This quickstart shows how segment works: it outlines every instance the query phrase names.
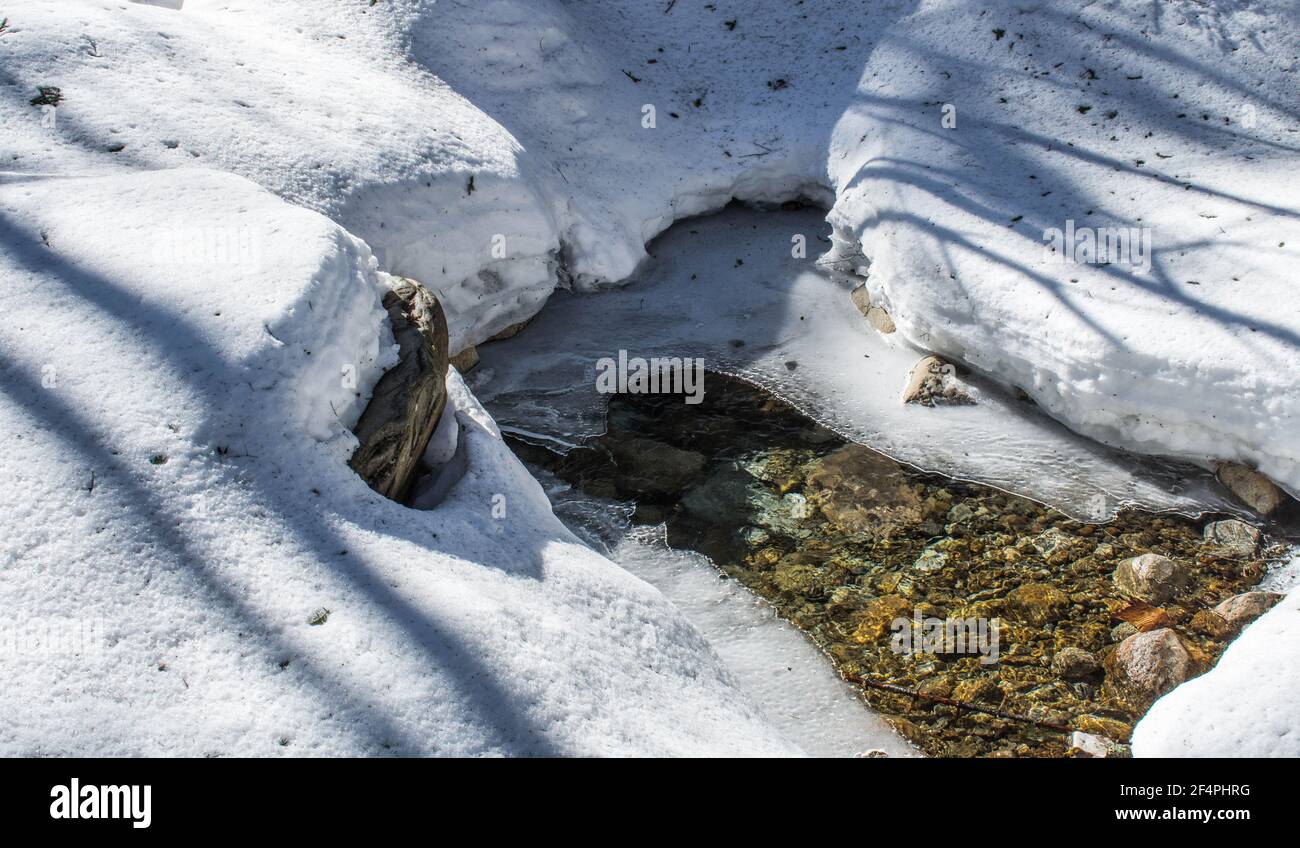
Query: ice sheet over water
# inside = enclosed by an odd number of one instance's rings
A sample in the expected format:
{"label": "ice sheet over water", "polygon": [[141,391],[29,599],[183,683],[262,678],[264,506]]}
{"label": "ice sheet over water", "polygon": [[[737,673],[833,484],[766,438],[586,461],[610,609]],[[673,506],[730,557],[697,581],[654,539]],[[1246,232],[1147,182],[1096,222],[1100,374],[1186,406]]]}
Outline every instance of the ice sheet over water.
{"label": "ice sheet over water", "polygon": [[[1190,466],[1137,457],[1078,436],[1005,389],[979,377],[970,377],[980,402],[972,406],[930,408],[900,403],[904,379],[922,353],[872,329],[849,299],[853,279],[818,266],[815,259],[829,248],[829,228],[818,211],[770,212],[731,207],[719,215],[679,222],[650,246],[652,261],[624,287],[588,294],[557,292],[524,333],[480,348],[481,364],[470,376],[473,388],[504,429],[569,446],[603,432],[607,397],[596,390],[597,360],[627,351],[629,357],[703,357],[707,370],[740,376],[779,395],[835,431],[922,469],[988,484],[1047,503],[1077,517],[1101,521],[1128,504],[1154,510],[1233,511],[1208,472]],[[793,256],[800,237],[806,241],[806,257]]]}
{"label": "ice sheet over water", "polygon": [[894,756],[919,756],[918,752],[864,705],[810,641],[793,626],[778,618],[771,608],[735,581],[724,579],[707,558],[694,552],[673,550],[666,545],[662,527],[632,527],[627,505],[579,492],[544,469],[531,469],[545,488],[558,517],[582,539],[632,573],[656,587],[686,615],[712,645],[744,691],[748,693],[783,734],[813,756],[853,756],[875,748]]}

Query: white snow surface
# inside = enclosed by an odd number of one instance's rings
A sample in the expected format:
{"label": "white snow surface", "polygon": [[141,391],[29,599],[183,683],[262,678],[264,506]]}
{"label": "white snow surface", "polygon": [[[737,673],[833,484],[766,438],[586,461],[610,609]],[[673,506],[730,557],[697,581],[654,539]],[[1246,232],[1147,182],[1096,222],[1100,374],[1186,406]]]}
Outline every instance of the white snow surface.
{"label": "white snow surface", "polygon": [[[365,245],[319,214],[293,206],[238,176],[191,168],[91,178],[7,179],[0,185],[5,319],[0,328],[0,432],[5,436],[0,493],[0,607],[5,610],[0,748],[5,754],[178,755],[790,754],[799,751],[768,725],[693,626],[661,594],[583,545],[557,522],[539,485],[514,458],[454,370],[448,374],[449,403],[470,468],[436,511],[411,511],[374,493],[344,464],[356,442],[347,427],[392,352],[380,298],[382,280]],[[262,262],[176,261],[154,254],[156,223],[217,220],[262,234]]]}
{"label": "white snow surface", "polygon": [[[644,244],[674,221],[739,199],[776,201],[802,195],[828,206],[840,256],[867,256],[871,297],[891,310],[902,342],[947,355],[1024,391],[1070,428],[1112,444],[1199,462],[1238,459],[1300,492],[1300,299],[1296,299],[1300,10],[1290,0],[1044,1],[1025,5],[936,0],[848,2],[578,0],[386,0],[373,6],[348,0],[14,0],[0,35],[0,149],[5,217],[3,357],[5,594],[48,614],[91,608],[141,630],[116,636],[124,658],[145,644],[167,647],[166,672],[111,667],[84,674],[21,666],[1,697],[32,719],[7,730],[9,750],[252,752],[251,735],[324,751],[367,750],[387,714],[396,750],[617,752],[718,747],[787,750],[719,673],[715,658],[659,596],[554,530],[517,536],[503,566],[485,509],[420,516],[368,499],[343,465],[347,444],[338,434],[390,354],[366,253],[437,290],[448,310],[454,348],[480,341],[538,310],[559,283],[585,288],[626,280],[645,256]],[[586,643],[544,666],[522,663],[514,620],[540,626],[548,604],[522,600],[516,559],[601,586],[599,615],[555,580],[531,587],[554,603],[559,630],[603,629],[604,656]],[[1075,226],[1149,228],[1150,266],[1062,263],[1043,247],[1043,230]],[[257,271],[191,262],[159,272],[153,247],[207,238],[239,244],[246,219]],[[536,489],[501,450],[485,448],[451,498],[495,475],[526,492],[538,526],[555,528]],[[621,735],[594,695],[549,723],[559,690],[615,692],[619,674],[644,734]],[[1222,720],[1225,699],[1174,695],[1143,724]],[[251,657],[279,656],[266,632],[314,651],[259,690]],[[1197,687],[1227,687],[1265,651],[1249,633]],[[642,642],[629,623],[665,617],[684,639],[629,667]],[[681,730],[655,698],[680,683],[682,711],[731,731]],[[335,638],[353,616],[389,663],[367,658]],[[1280,685],[1257,697],[1293,727],[1300,719]],[[97,724],[74,737],[49,732],[93,703]],[[115,510],[70,501],[93,473]],[[513,694],[478,719],[467,705],[499,684]],[[212,529],[175,517],[204,490]],[[333,382],[320,357],[353,364],[355,389]],[[326,625],[304,630],[311,595],[335,611]],[[1277,608],[1251,630],[1276,620],[1294,645],[1298,626]],[[54,111],[30,104],[41,86],[59,87]],[[174,690],[186,650],[203,670]],[[358,587],[368,613],[346,612],[345,585]],[[452,524],[436,545],[416,526]],[[51,675],[70,689],[66,700],[50,703]],[[624,602],[645,618],[601,618]],[[225,626],[243,614],[258,620],[233,636]],[[317,676],[360,672],[347,687]],[[1300,754],[1294,732],[1274,747]],[[1276,666],[1294,688],[1300,667]],[[218,580],[211,563],[239,563]],[[455,641],[450,659],[429,646]],[[60,390],[42,387],[50,364]],[[218,595],[195,595],[190,577]]]}

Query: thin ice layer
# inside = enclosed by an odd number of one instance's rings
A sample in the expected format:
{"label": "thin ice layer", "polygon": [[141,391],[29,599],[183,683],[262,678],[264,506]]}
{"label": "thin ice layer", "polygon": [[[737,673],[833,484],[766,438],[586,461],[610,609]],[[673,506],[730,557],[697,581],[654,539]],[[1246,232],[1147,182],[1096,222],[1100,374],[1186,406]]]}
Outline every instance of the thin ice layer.
{"label": "thin ice layer", "polygon": [[718,215],[680,223],[652,245],[654,259],[628,287],[591,294],[558,293],[524,334],[483,347],[473,386],[503,427],[568,444],[603,432],[606,397],[597,392],[596,376],[601,358],[702,357],[708,370],[738,375],[771,390],[846,437],[872,446],[919,468],[986,483],[1048,503],[1079,517],[1104,520],[1125,504],[1160,510],[1234,509],[1216,491],[1208,474],[1198,469],[1157,462],[1109,449],[1076,435],[989,381],[972,376],[969,381],[979,400],[975,405],[932,408],[901,403],[905,375],[923,354],[872,329],[848,297],[854,281],[829,272],[815,261],[828,242],[827,227],[817,211],[779,212],[730,209]]}
{"label": "thin ice layer", "polygon": [[530,468],[543,484],[559,518],[579,536],[633,574],[659,589],[703,634],[733,674],[739,687],[748,693],[781,732],[813,756],[855,756],[874,749],[896,756],[915,756],[919,752],[896,734],[883,720],[868,709],[809,640],[742,585],[722,577],[710,560],[695,552],[669,549],[661,527],[632,527],[625,505],[578,491],[543,469]]}

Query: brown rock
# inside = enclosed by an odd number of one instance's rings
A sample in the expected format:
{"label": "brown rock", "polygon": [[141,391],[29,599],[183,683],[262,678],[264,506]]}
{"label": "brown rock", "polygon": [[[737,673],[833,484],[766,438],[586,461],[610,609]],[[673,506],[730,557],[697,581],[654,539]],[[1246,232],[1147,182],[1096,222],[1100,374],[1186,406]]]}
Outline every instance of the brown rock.
{"label": "brown rock", "polygon": [[1200,610],[1192,616],[1189,627],[1193,630],[1216,639],[1222,638],[1233,629],[1222,616],[1209,610]]}
{"label": "brown rock", "polygon": [[1105,737],[1116,740],[1128,740],[1133,728],[1128,724],[1119,720],[1093,714],[1085,714],[1078,717],[1074,723],[1077,729],[1084,732]]}
{"label": "brown rock", "polygon": [[1187,571],[1178,563],[1158,554],[1149,553],[1122,561],[1113,574],[1113,581],[1122,593],[1131,597],[1157,604],[1163,603],[1171,599],[1187,585]]}
{"label": "brown rock", "polygon": [[471,345],[463,349],[459,353],[449,358],[449,364],[454,367],[462,374],[468,373],[474,367],[479,363],[479,357],[476,347]]}
{"label": "brown rock", "polygon": [[1039,583],[1028,583],[1017,588],[1008,594],[1006,599],[1008,613],[1011,617],[1034,624],[1042,624],[1059,619],[1068,609],[1070,603],[1068,597],[1058,589],[1047,584]]}
{"label": "brown rock", "polygon": [[1285,499],[1285,495],[1268,477],[1257,471],[1233,462],[1223,462],[1217,466],[1217,476],[1226,488],[1257,513],[1267,516],[1274,512]]}
{"label": "brown rock", "polygon": [[891,631],[891,624],[895,619],[912,617],[913,603],[900,595],[886,595],[872,600],[865,605],[860,621],[853,635],[854,640],[860,643],[876,642]]}
{"label": "brown rock", "polygon": [[502,341],[512,338],[529,325],[534,318],[530,318],[517,322],[506,327],[489,338],[488,341]]}
{"label": "brown rock", "polygon": [[379,379],[369,403],[354,429],[360,444],[348,463],[377,492],[398,501],[405,499],[420,459],[446,404],[445,382],[448,364],[448,334],[444,313],[436,298],[417,282],[404,278],[394,278],[394,287],[383,298],[394,336],[399,346],[399,361]]}
{"label": "brown rock", "polygon": [[1107,675],[1106,686],[1138,711],[1144,711],[1158,698],[1192,676],[1194,669],[1192,658],[1175,632],[1169,627],[1129,636],[1108,656],[1105,665]]}
{"label": "brown rock", "polygon": [[[1170,626],[1172,622],[1166,610],[1154,606],[1143,601],[1133,601],[1115,613],[1116,618],[1127,623],[1137,632],[1146,632],[1156,629]],[[1125,637],[1132,634],[1124,633]]]}
{"label": "brown rock", "polygon": [[1004,694],[995,681],[985,675],[960,681],[955,688],[953,696],[956,700],[966,703],[975,703],[998,704],[1003,700]]}
{"label": "brown rock", "polygon": [[864,446],[850,443],[818,461],[809,473],[805,486],[805,493],[810,503],[840,530],[849,534],[870,532],[888,535],[921,523],[926,517],[918,486],[912,484],[898,463]]}
{"label": "brown rock", "polygon": [[862,285],[854,289],[851,293],[851,298],[854,304],[874,328],[882,334],[891,334],[896,331],[896,326],[890,314],[882,307],[872,305],[866,287]]}
{"label": "brown rock", "polygon": [[918,361],[908,374],[902,397],[904,404],[914,403],[932,407],[938,405],[967,405],[974,404],[975,400],[957,377],[955,367],[936,356],[927,356]]}
{"label": "brown rock", "polygon": [[1233,596],[1220,603],[1214,610],[1231,628],[1240,628],[1253,621],[1286,597],[1278,593],[1263,591],[1253,591]]}

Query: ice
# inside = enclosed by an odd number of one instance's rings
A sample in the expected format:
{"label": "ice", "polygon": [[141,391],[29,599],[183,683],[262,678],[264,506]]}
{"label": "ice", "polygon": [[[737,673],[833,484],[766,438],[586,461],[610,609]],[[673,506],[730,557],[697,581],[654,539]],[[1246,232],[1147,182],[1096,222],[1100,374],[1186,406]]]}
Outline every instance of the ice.
{"label": "ice", "polygon": [[606,396],[596,392],[596,360],[626,351],[629,357],[703,357],[709,370],[742,377],[779,395],[838,433],[922,469],[987,484],[1050,504],[1078,517],[1102,521],[1124,506],[1188,512],[1233,510],[1207,472],[1185,464],[1164,463],[1111,449],[1079,436],[986,378],[971,376],[980,398],[976,405],[929,408],[900,401],[906,374],[924,353],[873,329],[850,300],[849,290],[861,280],[827,269],[816,260],[829,245],[828,228],[816,210],[780,211],[733,207],[719,214],[678,223],[650,246],[653,259],[626,287],[594,293],[557,293],[526,331],[509,340],[483,345],[479,372],[471,372],[472,386],[502,427],[532,439],[551,439],[557,448],[603,432]]}
{"label": "ice", "polygon": [[738,582],[723,578],[707,558],[695,552],[671,549],[666,543],[663,526],[631,526],[629,505],[582,493],[543,469],[530,467],[546,490],[558,517],[583,539],[631,573],[656,587],[701,631],[735,677],[739,687],[753,697],[768,718],[787,737],[813,756],[856,756],[875,749],[896,756],[917,756],[920,752],[901,738],[860,700],[811,641],[791,625],[777,617],[770,607]]}

